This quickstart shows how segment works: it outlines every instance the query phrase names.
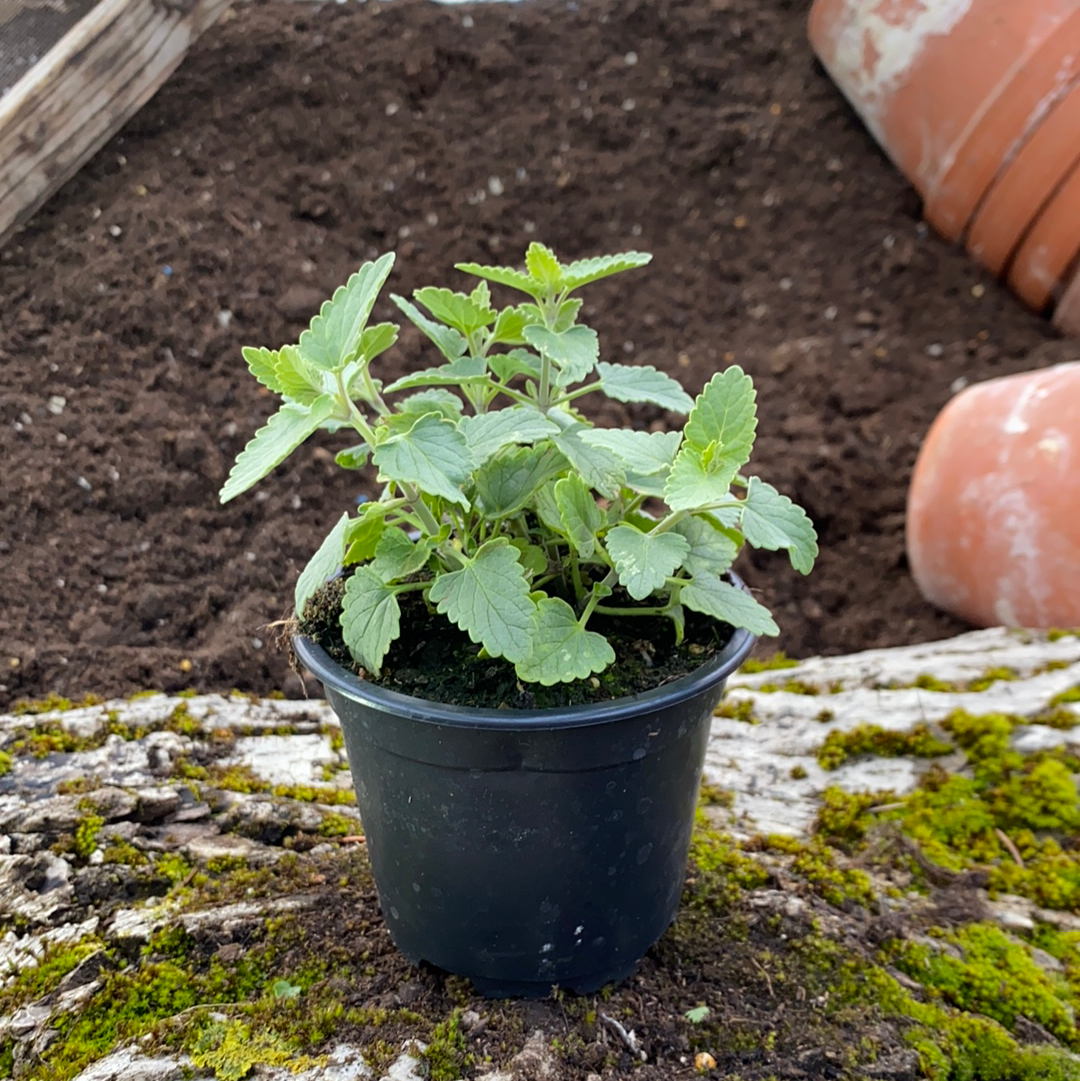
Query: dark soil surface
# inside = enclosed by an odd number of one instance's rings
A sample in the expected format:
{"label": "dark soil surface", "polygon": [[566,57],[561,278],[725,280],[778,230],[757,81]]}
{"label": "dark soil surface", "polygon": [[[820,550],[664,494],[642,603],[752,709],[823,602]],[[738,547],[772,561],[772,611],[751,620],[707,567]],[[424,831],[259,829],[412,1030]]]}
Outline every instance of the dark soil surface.
{"label": "dark soil surface", "polygon": [[[743,561],[739,570],[775,612],[789,654],[835,653],[949,636],[965,628],[924,604],[909,577],[903,551],[904,496],[918,444],[955,383],[1019,371],[1050,329],[920,224],[919,205],[814,61],[803,36],[808,0],[536,0],[517,6],[440,7],[418,0],[360,5],[244,4],[206,35],[162,92],[0,254],[0,364],[0,492],[4,601],[0,630],[0,709],[21,698],[168,688],[301,691],[265,625],[288,614],[294,578],[329,526],[356,497],[355,480],[332,466],[333,439],[319,439],[257,489],[222,509],[216,495],[232,460],[272,408],[242,364],[240,345],[294,341],[321,299],[364,260],[396,248],[395,292],[444,281],[454,260],[518,261],[530,239],[542,239],[567,259],[632,248],[654,252],[652,267],[594,287],[585,297],[608,355],[658,365],[696,392],[717,368],[735,360],[756,377],[762,419],[754,469],[807,507],[821,532],[822,560],[805,581],[773,553]],[[416,333],[406,333],[381,374],[432,362]],[[615,419],[648,426],[664,419],[644,408]]]}

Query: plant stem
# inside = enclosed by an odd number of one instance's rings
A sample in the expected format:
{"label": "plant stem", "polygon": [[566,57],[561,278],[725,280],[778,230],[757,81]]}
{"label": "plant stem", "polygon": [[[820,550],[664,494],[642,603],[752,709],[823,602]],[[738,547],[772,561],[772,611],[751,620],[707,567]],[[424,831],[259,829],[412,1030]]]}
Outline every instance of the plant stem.
{"label": "plant stem", "polygon": [[663,616],[667,614],[668,610],[667,606],[661,607],[646,607],[628,608],[608,606],[597,604],[593,609],[594,613],[618,617],[629,616]]}

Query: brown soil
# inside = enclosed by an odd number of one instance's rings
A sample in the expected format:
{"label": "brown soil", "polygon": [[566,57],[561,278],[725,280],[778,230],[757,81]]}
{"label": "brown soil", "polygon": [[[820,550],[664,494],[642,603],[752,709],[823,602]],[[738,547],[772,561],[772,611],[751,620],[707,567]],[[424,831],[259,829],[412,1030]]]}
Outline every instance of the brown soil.
{"label": "brown soil", "polygon": [[[215,496],[232,460],[271,409],[239,358],[241,344],[292,341],[324,295],[368,257],[396,248],[395,292],[443,280],[455,259],[514,260],[538,237],[569,258],[635,247],[655,253],[652,268],[592,288],[593,321],[611,355],[657,364],[696,390],[725,362],[740,362],[758,381],[762,424],[755,469],[805,505],[821,530],[822,560],[807,581],[770,553],[743,561],[740,571],[775,610],[786,651],[799,656],[934,639],[965,629],[921,601],[904,565],[904,496],[918,443],[955,382],[1016,372],[1050,330],[920,223],[918,200],[882,156],[812,58],[804,37],[807,0],[598,0],[464,8],[374,1],[357,5],[243,4],[204,38],[165,88],[0,254],[0,355],[6,384],[0,408],[0,548],[6,572],[0,642],[0,709],[21,698],[190,687],[301,691],[264,625],[287,614],[296,572],[356,491],[331,462],[329,437],[306,449],[256,491],[221,509]],[[416,335],[407,333],[384,369],[429,362]],[[662,419],[644,408],[621,418],[645,425]]]}

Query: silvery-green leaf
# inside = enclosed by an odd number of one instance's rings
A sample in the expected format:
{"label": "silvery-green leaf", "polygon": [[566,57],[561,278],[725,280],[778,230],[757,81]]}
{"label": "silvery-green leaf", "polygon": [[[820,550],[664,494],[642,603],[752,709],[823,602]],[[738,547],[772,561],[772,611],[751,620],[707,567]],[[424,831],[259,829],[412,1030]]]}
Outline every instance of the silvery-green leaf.
{"label": "silvery-green leaf", "polygon": [[540,285],[544,295],[553,295],[561,290],[562,276],[562,269],[557,258],[551,249],[540,243],[533,241],[528,247],[525,257],[526,268],[531,278]]}
{"label": "silvery-green leaf", "polygon": [[367,262],[341,286],[334,293],[331,299],[323,303],[319,313],[312,320],[309,328],[301,334],[299,348],[305,359],[318,368],[331,371],[340,368],[355,355],[360,346],[361,336],[381,288],[389,275],[394,262],[394,253],[387,253],[374,262]]}
{"label": "silvery-green leaf", "polygon": [[353,658],[374,676],[378,677],[385,656],[393,642],[400,635],[400,608],[395,592],[369,567],[364,566],[357,569],[346,583],[342,606],[341,624],[344,640]]}
{"label": "silvery-green leaf", "polygon": [[429,413],[419,418],[408,431],[394,434],[375,448],[372,458],[379,470],[381,479],[416,485],[423,492],[466,507],[469,503],[459,487],[467,480],[472,467],[472,459],[464,438],[454,425],[437,414]]}
{"label": "silvery-green leaf", "polygon": [[426,316],[408,300],[396,294],[391,294],[391,300],[437,347],[450,363],[464,355],[468,347],[467,339],[454,328],[442,325]]}
{"label": "silvery-green leaf", "polygon": [[369,362],[375,357],[384,352],[396,342],[398,335],[398,327],[391,323],[380,323],[365,329],[361,335],[360,342],[359,355]]}
{"label": "silvery-green leaf", "polygon": [[619,401],[649,403],[680,414],[690,412],[695,402],[675,379],[650,365],[629,365],[600,362],[597,366],[597,373],[603,390],[606,395]]}
{"label": "silvery-green leaf", "polygon": [[414,299],[426,307],[437,320],[457,330],[466,336],[493,323],[497,314],[494,309],[477,305],[469,296],[444,288],[426,287],[413,292]]}
{"label": "silvery-green leaf", "polygon": [[662,587],[668,577],[678,569],[690,546],[685,537],[671,531],[658,534],[643,532],[630,525],[618,525],[608,531],[605,542],[606,548],[614,564],[620,583],[634,600],[643,600]]}
{"label": "silvery-green leaf", "polygon": [[387,528],[385,518],[391,509],[384,503],[378,501],[362,504],[355,518],[349,521],[345,534],[345,550],[344,565],[350,565],[370,560],[374,555],[379,539]]}
{"label": "silvery-green leaf", "polygon": [[493,354],[488,358],[491,369],[503,383],[507,383],[517,375],[522,375],[530,379],[539,380],[541,372],[541,359],[527,350],[521,349],[516,349],[503,354]]}
{"label": "silvery-green leaf", "polygon": [[303,405],[309,405],[324,393],[320,371],[307,362],[296,346],[288,345],[278,351],[275,373],[281,392],[284,396]]}
{"label": "silvery-green leaf", "polygon": [[552,437],[552,441],[581,475],[587,484],[605,497],[614,498],[625,479],[625,468],[621,460],[613,453],[605,448],[585,442],[582,436],[589,426],[578,422],[572,422],[558,435]]}
{"label": "silvery-green leaf", "polygon": [[294,592],[295,613],[302,618],[307,600],[333,575],[343,566],[345,549],[345,536],[349,521],[349,515],[345,512],[311,558],[298,578]]}
{"label": "silvery-green leaf", "polygon": [[756,395],[751,378],[736,365],[714,375],[698,396],[684,429],[685,443],[703,453],[711,447],[714,458],[723,460],[723,470],[730,468],[733,476],[750,457],[756,432]]}
{"label": "silvery-green leaf", "polygon": [[280,394],[284,392],[277,375],[278,352],[264,347],[252,347],[244,346],[241,351],[249,370],[259,383],[271,390]]}
{"label": "silvery-green leaf", "polygon": [[490,266],[473,263],[457,263],[455,269],[526,293],[532,297],[538,295],[537,283],[526,273],[510,268]]}
{"label": "silvery-green leaf", "polygon": [[483,461],[503,448],[512,444],[533,443],[558,433],[561,429],[536,409],[525,406],[517,405],[482,414],[462,417],[459,427],[476,461]]}
{"label": "silvery-green leaf", "polygon": [[538,603],[532,653],[516,665],[516,673],[522,681],[538,683],[546,686],[585,678],[608,667],[615,659],[614,650],[602,635],[585,629],[579,624],[571,607],[559,598],[543,597]]}
{"label": "silvery-green leaf", "polygon": [[748,543],[756,547],[769,550],[788,549],[791,565],[803,574],[809,574],[818,553],[817,537],[813,525],[804,511],[770,485],[756,478],[750,478],[742,508],[742,531]]}
{"label": "silvery-green leaf", "polygon": [[605,516],[597,505],[590,489],[577,474],[572,474],[554,483],[554,495],[563,525],[563,530],[573,546],[584,559],[591,559],[598,543],[596,533],[604,525]]}
{"label": "silvery-green leaf", "polygon": [[239,454],[219,495],[220,502],[225,503],[245,491],[268,474],[313,433],[331,414],[336,406],[331,395],[324,395],[306,407],[293,403],[285,403],[255,435]]}
{"label": "silvery-green leaf", "polygon": [[679,600],[686,607],[737,628],[744,628],[756,635],[777,636],[779,630],[768,610],[747,593],[731,584],[715,577],[706,575],[694,578],[680,589]]}
{"label": "silvery-green leaf", "polygon": [[690,547],[682,563],[683,568],[692,576],[707,576],[718,577],[729,569],[737,556],[739,548],[735,540],[726,533],[719,530],[704,517],[692,516],[677,523],[673,530],[687,539]]}
{"label": "silvery-green leaf", "polygon": [[522,333],[526,341],[536,349],[550,357],[559,369],[555,382],[561,387],[582,381],[595,367],[599,354],[599,340],[595,331],[583,325],[573,326],[561,333],[557,333],[538,325],[531,325],[524,328]]}
{"label": "silvery-green leaf", "polygon": [[548,569],[548,561],[543,549],[536,545],[528,543],[525,538],[514,538],[509,542],[518,550],[520,561],[528,577],[536,577],[546,573]]}
{"label": "silvery-green leaf", "polygon": [[478,505],[485,517],[498,519],[511,516],[523,508],[541,486],[566,468],[566,459],[550,445],[506,450],[485,462],[473,475]]}
{"label": "silvery-green leaf", "polygon": [[562,284],[564,289],[568,291],[608,276],[645,265],[651,261],[652,254],[632,251],[623,253],[577,260],[562,268]]}
{"label": "silvery-green leaf", "polygon": [[379,538],[370,567],[384,582],[390,582],[405,578],[424,567],[430,557],[432,550],[432,543],[427,537],[415,542],[409,538],[402,528],[391,527],[384,530]]}
{"label": "silvery-green leaf", "polygon": [[726,470],[711,466],[723,466],[723,459],[714,457],[709,464],[705,464],[703,454],[694,447],[684,444],[676,457],[668,476],[663,497],[672,510],[695,510],[729,497],[734,467]]}
{"label": "silvery-green leaf", "polygon": [[540,520],[546,528],[557,534],[565,534],[566,527],[554,495],[554,486],[556,482],[549,482],[537,489],[534,504],[534,509]]}
{"label": "silvery-green leaf", "polygon": [[370,454],[370,449],[367,444],[362,443],[339,451],[335,456],[335,463],[344,469],[357,470],[362,468],[367,464]]}
{"label": "silvery-green leaf", "polygon": [[520,554],[503,536],[486,542],[463,568],[440,575],[430,588],[429,599],[476,643],[480,643],[494,657],[504,656],[514,663],[524,660],[531,651],[536,610],[519,558]]}
{"label": "silvery-green leaf", "polygon": [[551,328],[557,333],[561,333],[574,325],[583,303],[580,298],[570,298],[563,301],[558,308]]}
{"label": "silvery-green leaf", "polygon": [[529,321],[528,315],[519,307],[507,307],[498,312],[495,324],[492,329],[491,344],[498,344],[521,345],[525,340],[522,336],[522,331]]}
{"label": "silvery-green leaf", "polygon": [[589,444],[603,447],[615,454],[624,462],[628,469],[641,476],[665,473],[670,468],[678,451],[682,435],[678,431],[650,433],[625,429],[592,429],[582,433],[582,439]]}
{"label": "silvery-green leaf", "polygon": [[459,396],[450,391],[440,387],[433,387],[408,396],[397,403],[396,407],[400,414],[420,415],[434,411],[449,420],[456,421],[460,419],[465,405]]}
{"label": "silvery-green leaf", "polygon": [[403,390],[423,387],[463,385],[487,380],[487,366],[483,358],[463,356],[449,363],[407,375],[395,381],[385,388],[385,393],[389,394]]}

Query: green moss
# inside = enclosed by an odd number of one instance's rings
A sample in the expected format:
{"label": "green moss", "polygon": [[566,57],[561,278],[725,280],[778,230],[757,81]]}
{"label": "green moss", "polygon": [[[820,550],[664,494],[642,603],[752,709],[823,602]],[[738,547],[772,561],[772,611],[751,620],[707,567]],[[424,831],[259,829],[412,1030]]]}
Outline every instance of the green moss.
{"label": "green moss", "polygon": [[164,724],[165,729],[189,738],[193,738],[201,734],[202,729],[201,722],[191,715],[186,702],[180,702],[173,708]]}
{"label": "green moss", "polygon": [[752,699],[731,700],[727,698],[717,706],[714,712],[715,716],[738,721],[753,725],[760,723],[753,711],[754,704]]}
{"label": "green moss", "polygon": [[1075,1048],[1079,1043],[1069,988],[1065,980],[1044,972],[1032,959],[1029,947],[990,924],[972,923],[952,932],[939,934],[942,942],[955,948],[958,954],[919,943],[903,942],[894,947],[889,959],[900,970],[936,992],[946,1001],[962,1010],[992,1018],[1011,1030],[1020,1016],[1036,1022],[1065,1044]]}
{"label": "green moss", "polygon": [[166,878],[174,885],[181,883],[189,877],[193,869],[189,863],[177,853],[165,853],[158,858],[155,863],[155,870]]}
{"label": "green moss", "polygon": [[853,903],[870,909],[876,905],[877,897],[869,875],[857,868],[840,867],[835,853],[820,837],[804,842],[791,836],[770,835],[752,842],[752,847],[794,856],[789,871],[806,881],[814,892],[835,907],[845,908]]}
{"label": "green moss", "polygon": [[742,674],[753,674],[768,671],[797,667],[800,662],[790,658],[782,651],[777,651],[765,659],[751,658],[744,662],[740,669]]}
{"label": "green moss", "polygon": [[35,715],[55,711],[67,711],[77,708],[84,708],[102,704],[104,700],[99,695],[89,694],[77,702],[71,700],[52,692],[43,699],[35,700],[21,700],[16,702],[13,711],[15,715]]}
{"label": "green moss", "polygon": [[1080,637],[1080,629],[1070,629],[1052,628],[1047,632],[1046,637],[1047,641],[1054,642],[1066,637]]}
{"label": "green moss", "polygon": [[1080,684],[1071,687],[1051,698],[1049,704],[1051,707],[1071,703],[1080,703]]}
{"label": "green moss", "polygon": [[105,948],[104,942],[95,936],[90,936],[72,944],[54,944],[46,946],[37,964],[20,968],[7,985],[0,990],[0,1015],[7,1014],[20,1005],[37,1000],[53,991],[65,976],[89,956]]}
{"label": "green moss", "polygon": [[108,844],[104,849],[103,856],[105,864],[120,864],[133,867],[145,866],[149,864],[149,858],[146,853],[136,847],[128,841],[120,840]]}
{"label": "green moss", "polygon": [[231,1019],[226,1021],[212,1020],[201,1029],[189,1049],[192,1062],[197,1067],[212,1069],[218,1081],[242,1081],[256,1065],[272,1067],[287,1067],[294,1072],[326,1067],[326,1057],[315,1058],[297,1053],[299,1049],[275,1031],[253,1030],[251,1026],[240,1020]]}
{"label": "green moss", "polygon": [[89,815],[77,824],[74,839],[74,853],[84,859],[88,859],[98,846],[97,839],[101,829],[105,822],[103,817],[96,815]]}
{"label": "green moss", "polygon": [[928,725],[920,724],[907,731],[888,730],[874,724],[862,724],[851,730],[831,732],[816,753],[817,762],[827,770],[833,770],[854,758],[864,756],[905,757],[909,756],[929,758],[947,754],[953,750],[952,745],[936,737]]}
{"label": "green moss", "polygon": [[429,1081],[455,1081],[465,1075],[473,1062],[473,1057],[468,1053],[464,1033],[461,1027],[461,1009],[454,1009],[448,1018],[434,1026],[427,1047],[423,1053],[423,1058],[427,1064]]}
{"label": "green moss", "polygon": [[0,776],[4,776],[11,771],[13,764],[12,756],[0,750]]}
{"label": "green moss", "polygon": [[699,803],[703,806],[716,806],[729,809],[734,805],[735,796],[732,791],[706,782],[702,782],[699,793]]}
{"label": "green moss", "polygon": [[789,772],[789,776],[794,780],[800,780],[805,779],[808,775],[807,771],[803,765],[794,765]]}
{"label": "green moss", "polygon": [[821,693],[821,688],[802,680],[789,679],[781,683],[763,683],[756,689],[762,693],[768,693],[783,692],[815,697]]}
{"label": "green moss", "polygon": [[980,676],[968,683],[967,690],[972,691],[983,691],[998,682],[1017,680],[1018,676],[1015,670],[1009,667],[994,667],[989,669]]}

